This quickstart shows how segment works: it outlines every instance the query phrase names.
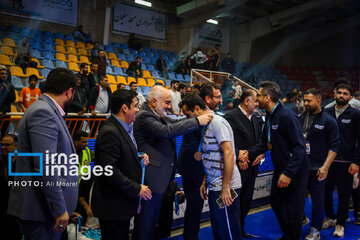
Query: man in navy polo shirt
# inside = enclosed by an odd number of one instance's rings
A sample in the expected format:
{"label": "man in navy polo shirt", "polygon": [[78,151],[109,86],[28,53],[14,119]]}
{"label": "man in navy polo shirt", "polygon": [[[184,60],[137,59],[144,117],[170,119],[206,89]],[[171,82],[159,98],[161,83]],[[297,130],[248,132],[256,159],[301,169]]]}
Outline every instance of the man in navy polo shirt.
{"label": "man in navy polo shirt", "polygon": [[266,152],[267,149],[271,150],[271,156],[274,168],[270,200],[271,205],[281,228],[284,234],[280,239],[299,240],[301,236],[302,226],[302,219],[305,201],[309,169],[309,161],[305,149],[305,140],[304,140],[301,126],[297,116],[293,111],[283,106],[280,101],[281,96],[280,92],[280,88],[277,83],[269,81],[263,81],[260,86],[257,98],[259,102],[259,107],[266,110],[267,114],[266,123],[263,137],[259,143],[248,150],[248,154],[244,151],[240,151],[239,160],[245,161]]}
{"label": "man in navy polo shirt", "polygon": [[[349,102],[352,98],[352,87],[348,84],[343,83],[338,85],[335,89],[335,95],[336,105],[325,110],[329,114],[336,119],[339,128],[340,140],[341,142],[337,156],[329,170],[328,178],[326,183],[325,198],[325,208],[326,218],[323,223],[323,228],[328,228],[336,225],[333,235],[337,237],[344,237],[344,230],[345,222],[348,216],[348,211],[353,181],[353,175],[359,171],[360,159],[360,149],[358,145],[360,137],[360,111],[353,108],[349,105]],[[337,215],[335,216],[333,205],[333,200],[332,193],[336,186],[337,188],[339,200]]]}
{"label": "man in navy polo shirt", "polygon": [[339,137],[339,132],[336,120],[321,109],[321,93],[316,89],[313,88],[306,91],[304,98],[306,112],[301,115],[300,120],[303,127],[303,132],[306,143],[306,152],[310,160],[310,167],[308,183],[308,188],[310,192],[312,201],[312,220],[310,232],[305,239],[308,240],[320,240],[320,232],[324,218],[325,186],[325,180],[327,176],[329,168],[336,156],[340,142]]}

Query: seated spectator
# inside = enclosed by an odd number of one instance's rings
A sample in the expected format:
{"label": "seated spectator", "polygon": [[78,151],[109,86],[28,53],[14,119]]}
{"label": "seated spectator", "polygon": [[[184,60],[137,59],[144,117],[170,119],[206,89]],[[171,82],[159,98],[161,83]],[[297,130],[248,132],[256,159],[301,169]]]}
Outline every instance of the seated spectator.
{"label": "seated spectator", "polygon": [[125,84],[123,83],[119,83],[117,86],[117,90],[124,89],[125,89]]}
{"label": "seated spectator", "polygon": [[29,87],[23,87],[20,94],[18,102],[23,112],[25,112],[28,107],[34,102],[38,99],[41,94],[41,90],[38,88],[36,88],[36,85],[38,81],[38,77],[36,75],[32,75],[30,76],[29,77]]}
{"label": "seated spectator", "polygon": [[93,60],[93,64],[97,64],[98,66],[98,75],[101,76],[102,76],[106,75],[106,69],[107,63],[106,58],[105,51],[101,49],[99,49],[98,53],[98,57]]}
{"label": "seated spectator", "polygon": [[28,43],[28,39],[27,37],[23,37],[22,39],[22,43],[17,46],[17,55],[14,63],[22,68],[24,73],[26,73],[26,68],[29,67],[35,68],[37,67],[37,63],[33,61],[31,61],[30,48],[29,44]]}
{"label": "seated spectator", "polygon": [[90,34],[91,33],[84,33],[83,29],[83,25],[78,25],[75,30],[73,34],[74,39],[78,41],[87,42],[92,42],[92,40]]}
{"label": "seated spectator", "polygon": [[205,66],[204,65],[207,60],[208,62],[208,59],[205,54],[201,51],[201,48],[198,48],[197,52],[189,58],[192,60],[193,60],[194,58],[195,62],[194,68],[199,69],[204,69]]}
{"label": "seated spectator", "polygon": [[88,95],[90,91],[95,85],[94,86],[90,86],[90,83],[88,75],[89,70],[89,66],[87,64],[83,63],[81,63],[80,66],[80,70],[79,74],[81,78],[81,84],[80,88],[83,88],[86,94]]}
{"label": "seated spectator", "polygon": [[[16,240],[22,240],[22,235],[15,217],[11,215],[7,214],[7,211],[11,186],[12,185],[8,183],[13,181],[14,177],[8,175],[9,163],[9,158],[8,154],[14,152],[17,148],[17,136],[13,135],[7,135],[2,138],[1,143],[0,168],[0,193],[1,191],[0,198],[0,228],[2,233],[6,236],[11,236],[11,239]],[[13,172],[15,172],[15,164],[16,158],[12,157],[11,161],[12,161],[11,167]]]}
{"label": "seated spectator", "polygon": [[129,86],[130,90],[131,90],[137,93],[137,96],[139,108],[146,102],[145,98],[142,94],[141,92],[137,92],[137,89],[138,87],[136,82],[131,82]]}
{"label": "seated spectator", "polygon": [[163,58],[163,54],[160,54],[158,59],[156,61],[156,68],[159,72],[159,75],[164,78],[168,78],[168,69],[166,63]]}
{"label": "seated spectator", "polygon": [[[0,65],[0,116],[1,116],[7,112],[11,112],[11,103],[13,103],[14,102],[16,98],[15,94],[15,90],[14,86],[10,83],[6,82],[7,78],[7,69],[4,65]],[[5,121],[2,126],[7,125]]]}
{"label": "seated spectator", "polygon": [[98,66],[98,64],[96,63],[92,63],[90,67],[91,71],[88,76],[90,88],[91,89],[95,86],[99,84]]}
{"label": "seated spectator", "polygon": [[231,53],[229,52],[226,57],[225,57],[221,63],[221,68],[222,66],[223,71],[231,74],[234,74],[236,70],[236,65],[235,61],[232,57]]}
{"label": "seated spectator", "polygon": [[184,57],[182,58],[181,59],[181,60],[176,62],[175,67],[176,67],[175,69],[175,73],[178,74],[182,74],[183,76],[183,78],[186,74],[190,74],[188,73],[188,69],[186,67],[186,58]]}
{"label": "seated spectator", "polygon": [[98,57],[99,45],[99,43],[98,42],[94,42],[94,45],[92,49],[91,50],[91,61],[92,61],[96,58]]}
{"label": "seated spectator", "polygon": [[139,51],[143,48],[143,44],[141,40],[137,38],[136,37],[134,33],[132,33],[132,35],[131,33],[127,44],[129,48],[133,49],[137,51]]}
{"label": "seated spectator", "polygon": [[110,101],[111,91],[108,85],[108,80],[106,76],[101,76],[100,79],[99,85],[92,88],[89,97],[89,109],[91,112],[92,116],[96,116],[99,113],[103,114],[109,112]]}
{"label": "seated spectator", "polygon": [[138,56],[135,61],[130,64],[129,67],[126,72],[129,76],[131,76],[135,78],[140,77],[142,77],[141,60],[140,56],[139,58]]}

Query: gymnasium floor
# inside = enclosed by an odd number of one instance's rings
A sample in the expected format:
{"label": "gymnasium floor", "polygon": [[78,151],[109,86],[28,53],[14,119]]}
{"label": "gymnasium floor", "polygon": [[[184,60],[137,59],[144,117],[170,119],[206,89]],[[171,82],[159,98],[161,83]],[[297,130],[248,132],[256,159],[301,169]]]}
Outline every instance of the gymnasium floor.
{"label": "gymnasium floor", "polygon": [[[250,234],[256,236],[251,239],[262,240],[275,240],[281,237],[282,234],[277,222],[276,218],[272,210],[268,205],[265,209],[261,210],[256,210],[246,218],[246,224],[245,228],[246,232]],[[332,235],[334,228],[327,229],[321,231],[321,239],[324,240],[342,239],[343,240],[356,240],[360,239],[360,226],[353,224],[353,214],[354,213],[350,212],[350,222],[346,224],[345,229],[345,237],[341,238],[333,237]],[[202,224],[203,227],[200,232],[199,236],[200,240],[213,240],[210,223],[209,221]],[[305,212],[307,217],[311,218],[311,203],[310,198],[307,198],[305,208]],[[309,224],[303,228],[302,240],[308,233],[310,228],[310,224]],[[180,235],[169,238],[172,240],[181,240],[184,238]],[[173,233],[174,235],[182,233],[182,228],[174,231]]]}

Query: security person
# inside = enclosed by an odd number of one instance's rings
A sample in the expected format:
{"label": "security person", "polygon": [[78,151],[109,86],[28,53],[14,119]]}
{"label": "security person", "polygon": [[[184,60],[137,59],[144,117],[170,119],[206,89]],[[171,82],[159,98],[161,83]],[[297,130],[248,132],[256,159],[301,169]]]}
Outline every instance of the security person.
{"label": "security person", "polygon": [[[360,149],[358,145],[360,138],[360,111],[355,109],[349,105],[349,102],[352,98],[353,89],[349,84],[344,83],[338,85],[335,89],[335,95],[334,95],[336,102],[335,106],[325,109],[337,122],[339,129],[340,140],[341,142],[337,156],[329,170],[328,178],[326,182],[325,199],[325,208],[326,218],[323,223],[323,228],[328,228],[336,225],[333,235],[337,237],[344,237],[344,230],[345,222],[348,216],[348,211],[353,181],[353,175],[359,171],[360,159]],[[337,215],[335,216],[333,205],[333,200],[332,193],[336,186],[337,188],[339,200]]]}
{"label": "security person", "polygon": [[280,239],[299,240],[301,236],[303,211],[304,209],[309,169],[309,161],[305,149],[305,142],[300,123],[295,113],[281,104],[280,100],[281,96],[279,84],[269,81],[264,81],[260,85],[257,97],[260,109],[265,109],[267,113],[266,123],[264,133],[259,143],[248,150],[248,154],[246,151],[240,151],[239,158],[243,163],[248,159],[252,159],[261,154],[265,153],[267,149],[271,150],[271,157],[274,165],[274,169],[270,199],[270,203],[279,223],[280,227],[284,234]]}
{"label": "security person", "polygon": [[319,240],[322,223],[324,219],[325,187],[325,180],[328,174],[329,168],[335,157],[340,143],[338,126],[335,120],[327,113],[321,110],[321,93],[316,89],[313,88],[306,91],[304,98],[306,111],[301,115],[300,120],[303,127],[303,132],[306,143],[306,152],[310,161],[310,167],[308,183],[308,188],[310,192],[312,201],[312,220],[310,232],[305,239],[308,240]]}
{"label": "security person", "polygon": [[[80,131],[76,131],[73,135],[74,146],[76,150],[77,156],[78,154],[79,164],[79,170],[80,170],[82,166],[90,166],[90,162],[92,162],[94,158],[94,152],[90,150],[87,146],[88,146],[88,141],[89,137],[87,133],[83,131],[79,130]],[[82,168],[82,173],[87,174],[89,170],[88,168]],[[81,180],[81,178],[79,178],[79,183]],[[81,170],[79,173],[81,176]]]}

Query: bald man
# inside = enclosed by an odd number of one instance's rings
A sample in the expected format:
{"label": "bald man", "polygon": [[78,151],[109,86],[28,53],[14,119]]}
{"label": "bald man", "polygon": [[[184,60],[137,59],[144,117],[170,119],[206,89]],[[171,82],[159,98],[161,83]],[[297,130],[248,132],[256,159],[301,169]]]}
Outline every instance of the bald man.
{"label": "bald man", "polygon": [[146,97],[146,103],[141,111],[137,114],[134,126],[134,134],[140,152],[146,152],[149,156],[150,162],[146,169],[145,178],[145,182],[152,192],[152,199],[147,201],[142,201],[141,213],[135,217],[134,240],[152,240],[154,237],[154,230],[158,221],[163,195],[171,179],[174,178],[176,162],[176,148],[175,137],[195,130],[207,124],[212,119],[212,115],[208,113],[195,118],[178,121],[171,120],[166,117],[168,108],[171,108],[171,96],[168,90],[161,86],[154,86],[148,93]]}

